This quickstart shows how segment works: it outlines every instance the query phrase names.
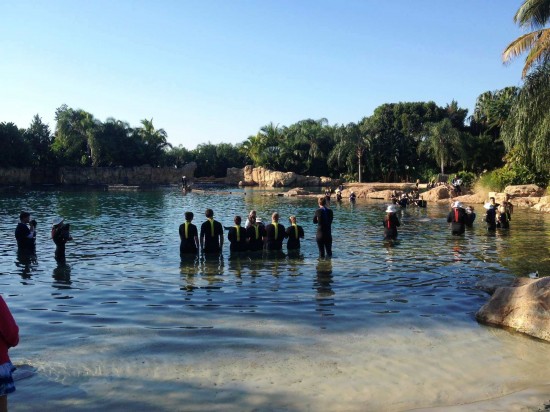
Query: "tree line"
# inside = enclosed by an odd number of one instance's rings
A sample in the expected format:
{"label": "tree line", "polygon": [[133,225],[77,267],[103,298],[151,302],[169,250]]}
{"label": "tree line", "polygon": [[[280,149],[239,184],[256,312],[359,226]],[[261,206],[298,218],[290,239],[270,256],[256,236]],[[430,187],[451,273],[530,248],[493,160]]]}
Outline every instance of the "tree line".
{"label": "tree line", "polygon": [[305,119],[288,126],[270,123],[239,144],[200,144],[193,150],[172,146],[165,131],[154,127],[152,120],[143,119],[138,127],[132,127],[126,122],[112,118],[102,122],[86,111],[62,106],[56,110],[54,134],[37,114],[27,129],[20,129],[12,123],[0,123],[0,167],[120,166],[129,167],[142,165],[179,167],[194,160],[197,164],[196,176],[225,176],[227,167],[261,166],[271,169],[309,175],[337,177],[350,181],[398,181],[431,178],[435,173],[459,172],[464,176],[485,174],[494,186],[532,182],[548,185],[550,177],[550,29],[543,27],[550,21],[550,3],[546,0],[525,0],[514,18],[521,27],[533,27],[534,31],[518,38],[505,49],[503,59],[507,61],[527,51],[522,87],[511,87],[482,93],[477,99],[474,111],[471,116],[454,101],[441,108],[433,102],[420,102],[384,104],[376,108],[373,114],[354,123],[330,125],[327,119]]}

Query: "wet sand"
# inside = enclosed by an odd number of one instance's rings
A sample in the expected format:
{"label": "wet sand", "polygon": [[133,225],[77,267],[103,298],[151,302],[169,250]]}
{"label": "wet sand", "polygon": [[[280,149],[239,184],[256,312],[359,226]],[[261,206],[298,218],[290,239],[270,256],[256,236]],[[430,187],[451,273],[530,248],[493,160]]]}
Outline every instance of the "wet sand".
{"label": "wet sand", "polygon": [[[11,411],[89,411],[102,409],[114,411],[141,410],[176,411],[405,411],[411,410],[450,411],[518,411],[537,410],[550,400],[549,344],[506,331],[477,325],[434,328],[433,322],[389,328],[382,325],[352,333],[325,333],[315,329],[271,321],[242,323],[235,319],[219,330],[199,331],[201,343],[189,339],[159,338],[159,331],[130,328],[125,333],[107,337],[99,346],[87,340],[66,348],[53,348],[30,359],[13,359],[18,364],[24,363],[36,368],[34,375],[17,381],[17,392],[10,397]],[[22,376],[29,373],[29,366],[23,366],[18,373]],[[212,334],[212,344],[208,340],[208,334]]]}

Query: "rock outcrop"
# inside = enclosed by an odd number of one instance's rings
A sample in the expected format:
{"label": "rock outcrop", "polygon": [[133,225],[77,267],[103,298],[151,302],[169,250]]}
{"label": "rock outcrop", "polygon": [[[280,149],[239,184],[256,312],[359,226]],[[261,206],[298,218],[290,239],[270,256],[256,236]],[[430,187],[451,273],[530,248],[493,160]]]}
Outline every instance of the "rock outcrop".
{"label": "rock outcrop", "polygon": [[545,190],[534,184],[530,184],[528,185],[519,185],[507,186],[503,192],[511,197],[511,198],[520,197],[542,196]]}
{"label": "rock outcrop", "polygon": [[430,190],[421,194],[422,195],[422,199],[428,201],[437,201],[451,198],[451,193],[447,187],[445,186],[438,186]]}
{"label": "rock outcrop", "polygon": [[274,171],[261,167],[255,168],[251,166],[246,166],[242,169],[234,168],[228,168],[225,180],[225,183],[229,185],[252,186],[275,187],[289,187],[296,186],[303,187],[336,186],[339,184],[339,180],[329,178],[329,177],[304,176],[291,172],[284,172]]}
{"label": "rock outcrop", "polygon": [[476,313],[476,319],[481,323],[508,327],[520,332],[543,340],[550,341],[550,276],[538,279],[522,279],[520,286],[512,287],[498,287],[488,302]]}

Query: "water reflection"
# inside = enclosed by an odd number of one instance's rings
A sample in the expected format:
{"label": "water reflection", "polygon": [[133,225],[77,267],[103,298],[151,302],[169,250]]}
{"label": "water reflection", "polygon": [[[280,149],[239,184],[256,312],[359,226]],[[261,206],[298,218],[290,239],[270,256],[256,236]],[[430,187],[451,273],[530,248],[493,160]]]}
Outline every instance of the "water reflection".
{"label": "water reflection", "polygon": [[17,252],[17,257],[15,263],[16,267],[18,268],[19,274],[23,279],[31,279],[33,270],[38,263],[37,256],[34,252],[30,252],[25,250],[19,249]]}
{"label": "water reflection", "polygon": [[314,287],[316,290],[316,299],[317,311],[323,316],[334,316],[332,309],[335,305],[334,297],[335,293],[332,287],[333,281],[333,272],[332,259],[319,259],[316,266],[316,277],[314,283]]}
{"label": "water reflection", "polygon": [[71,283],[72,285],[71,276],[71,266],[63,262],[59,262],[57,266],[53,271],[52,276],[54,280],[52,286],[58,289],[71,289]]}

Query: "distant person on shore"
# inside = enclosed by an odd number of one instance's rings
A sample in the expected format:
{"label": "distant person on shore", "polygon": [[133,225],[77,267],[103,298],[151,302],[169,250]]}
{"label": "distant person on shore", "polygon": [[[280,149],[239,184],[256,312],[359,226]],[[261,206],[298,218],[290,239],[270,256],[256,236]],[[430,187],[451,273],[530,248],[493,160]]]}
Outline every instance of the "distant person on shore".
{"label": "distant person on shore", "polygon": [[180,256],[183,257],[186,255],[195,255],[198,253],[199,243],[198,230],[196,226],[191,223],[195,215],[191,212],[185,212],[185,222],[179,226],[180,246]]}
{"label": "distant person on shore", "polygon": [[8,408],[8,401],[7,396],[15,391],[14,381],[12,375],[16,368],[12,364],[8,354],[9,348],[17,346],[19,342],[19,329],[4,299],[0,295],[0,412],[7,412]]}
{"label": "distant person on shore", "polygon": [[282,243],[286,236],[285,227],[279,223],[279,214],[276,212],[272,214],[272,223],[267,225],[265,228],[266,235],[265,237],[266,241],[265,242],[266,250],[271,251],[282,251]]}
{"label": "distant person on shore", "polygon": [[384,240],[388,241],[391,240],[396,240],[398,235],[397,227],[399,227],[400,223],[396,213],[398,209],[397,206],[392,204],[387,207],[386,211],[386,215],[384,218]]}
{"label": "distant person on shore", "polygon": [[465,210],[466,210],[466,216],[465,225],[468,227],[473,227],[473,224],[476,218],[476,214],[473,207],[471,206],[467,206]]}
{"label": "distant person on shore", "polygon": [[224,236],[223,227],[220,222],[214,220],[214,213],[212,209],[206,209],[205,214],[207,220],[201,225],[200,236],[200,246],[203,253],[221,253],[223,248]]}
{"label": "distant person on shore", "polygon": [[15,230],[15,236],[17,243],[18,249],[20,252],[35,253],[36,249],[35,245],[36,241],[36,220],[30,220],[30,213],[23,210],[20,214],[20,220]]}
{"label": "distant person on shore", "polygon": [[[486,210],[485,221],[487,225],[487,230],[490,232],[494,232],[496,229],[496,210],[493,204],[491,203],[487,203],[483,206]],[[494,202],[494,198],[492,198],[493,200]]]}
{"label": "distant person on shore", "polygon": [[327,201],[327,204],[330,204],[331,198],[331,191],[330,187],[327,187],[325,190],[325,197]]}
{"label": "distant person on shore", "polygon": [[452,208],[447,217],[447,222],[450,223],[452,235],[460,235],[465,232],[466,216],[466,212],[464,208],[462,202],[456,201],[452,204]]}
{"label": "distant person on shore", "polygon": [[65,245],[68,241],[72,240],[72,236],[70,234],[70,224],[64,223],[64,218],[59,217],[54,219],[51,231],[51,237],[56,246],[55,255],[55,260],[60,263],[65,263],[66,259],[65,253],[66,249]]}
{"label": "distant person on shore", "polygon": [[454,175],[456,176],[452,179],[451,183],[454,189],[457,196],[460,196],[461,194],[461,190],[462,180],[457,176],[459,175]]}
{"label": "distant person on shore", "polygon": [[316,241],[318,246],[320,257],[332,256],[332,238],[331,227],[333,219],[333,211],[326,207],[326,199],[321,196],[318,200],[319,209],[316,210],[313,219],[313,223],[317,225]]}
{"label": "distant person on shore", "polygon": [[251,211],[255,214],[249,214],[248,222],[246,228],[246,235],[248,243],[248,250],[253,251],[259,251],[263,250],[264,246],[264,239],[266,235],[265,231],[265,227],[258,217],[257,217],[255,211]]}
{"label": "distant person on shore", "polygon": [[298,225],[296,217],[295,215],[289,217],[290,225],[286,230],[286,237],[288,238],[287,245],[287,250],[295,250],[300,249],[300,239],[304,239],[304,231],[302,226]]}
{"label": "distant person on shore", "polygon": [[246,229],[241,226],[242,221],[241,216],[235,216],[234,221],[235,226],[230,228],[229,227],[228,239],[230,243],[230,252],[242,252],[247,250],[247,238]]}

